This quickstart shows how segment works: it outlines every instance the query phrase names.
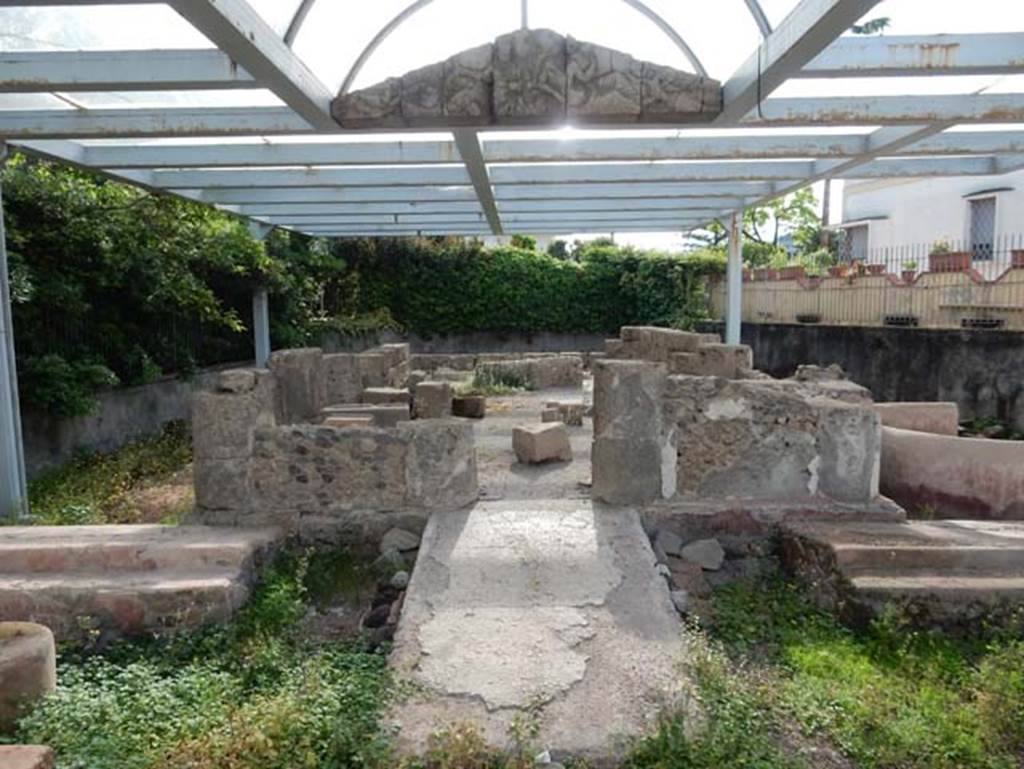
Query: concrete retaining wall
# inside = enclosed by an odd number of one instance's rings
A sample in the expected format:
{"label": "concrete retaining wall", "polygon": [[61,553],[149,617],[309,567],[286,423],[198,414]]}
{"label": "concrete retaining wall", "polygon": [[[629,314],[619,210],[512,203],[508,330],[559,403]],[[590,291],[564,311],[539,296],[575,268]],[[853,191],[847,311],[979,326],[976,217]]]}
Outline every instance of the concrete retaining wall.
{"label": "concrete retaining wall", "polygon": [[[753,347],[755,367],[775,377],[789,377],[801,363],[839,364],[852,380],[870,388],[876,402],[952,401],[957,404],[962,419],[993,417],[1009,422],[1018,430],[1024,430],[1024,332],[944,330],[843,326],[809,326],[750,323],[742,327],[743,342]],[[708,330],[720,330],[722,324],[708,324]]]}
{"label": "concrete retaining wall", "polygon": [[928,433],[954,436],[958,435],[959,419],[957,405],[951,402],[931,403],[911,403],[898,402],[875,404],[874,408],[881,418],[883,426]]}
{"label": "concrete retaining wall", "polygon": [[884,427],[882,435],[881,491],[906,508],[911,517],[1024,519],[1024,442],[966,438]]}
{"label": "concrete retaining wall", "polygon": [[604,336],[600,334],[570,334],[539,332],[535,334],[490,332],[486,331],[427,337],[411,334],[398,334],[388,331],[354,337],[343,337],[333,334],[325,335],[321,345],[326,352],[360,352],[381,344],[401,342],[408,343],[413,354],[476,354],[483,351],[495,353],[582,352],[603,350]]}
{"label": "concrete retaining wall", "polygon": [[189,419],[190,401],[194,390],[209,387],[222,367],[201,372],[194,380],[188,382],[170,378],[139,387],[107,391],[97,395],[98,406],[94,414],[70,419],[60,419],[44,414],[27,410],[22,412],[23,432],[26,456],[26,469],[29,477],[35,477],[46,470],[68,461],[80,450],[91,452],[112,452],[132,441],[158,434],[168,422]]}

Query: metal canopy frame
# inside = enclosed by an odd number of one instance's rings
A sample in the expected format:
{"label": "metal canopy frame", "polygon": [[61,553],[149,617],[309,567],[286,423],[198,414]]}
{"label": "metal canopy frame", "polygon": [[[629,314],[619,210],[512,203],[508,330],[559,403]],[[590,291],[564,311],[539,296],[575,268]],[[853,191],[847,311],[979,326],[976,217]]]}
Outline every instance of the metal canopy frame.
{"label": "metal canopy frame", "polygon": [[[776,98],[772,94],[786,81],[803,78],[899,78],[1024,74],[1024,32],[854,38],[840,36],[880,0],[801,0],[773,30],[756,0],[743,0],[762,36],[761,44],[723,85],[723,110],[711,125],[654,127],[638,133],[632,125],[606,126],[599,132],[538,138],[535,133],[482,126],[459,128],[440,140],[410,131],[366,136],[340,128],[329,114],[333,94],[291,48],[314,1],[299,2],[286,34],[280,36],[245,0],[163,0],[213,43],[213,48],[198,50],[0,52],[0,94],[27,93],[267,89],[283,106],[80,109],[0,109],[0,142],[151,189],[210,204],[261,224],[328,236],[536,233],[688,231],[822,179],[1004,174],[1024,168],[1024,131],[1008,125],[1024,122],[1024,93],[931,95],[909,92],[898,95]],[[347,90],[361,65],[392,30],[432,0],[416,0],[369,42],[344,84]],[[155,3],[160,0],[0,0],[0,7]],[[0,425],[11,421],[12,352],[7,344],[6,360],[0,368]],[[680,34],[639,0],[623,0],[666,32],[702,71]],[[734,304],[740,288],[736,241],[728,269]],[[0,441],[0,467],[16,465],[9,441]],[[1008,124],[1003,130],[963,130],[970,126]],[[174,144],[149,141],[158,137],[186,137]],[[728,337],[739,335],[735,317]]]}

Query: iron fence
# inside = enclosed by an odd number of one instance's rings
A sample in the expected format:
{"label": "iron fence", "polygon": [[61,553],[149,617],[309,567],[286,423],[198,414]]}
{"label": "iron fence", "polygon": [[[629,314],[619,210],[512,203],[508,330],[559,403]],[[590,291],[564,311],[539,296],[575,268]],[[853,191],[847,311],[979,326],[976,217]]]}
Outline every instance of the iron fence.
{"label": "iron fence", "polygon": [[[860,250],[861,257],[828,265],[752,269],[744,271],[743,322],[784,323],[1024,330],[1024,233],[980,240],[975,237],[962,241],[894,245]],[[723,282],[712,289],[712,310],[717,317],[724,317],[725,295]]]}

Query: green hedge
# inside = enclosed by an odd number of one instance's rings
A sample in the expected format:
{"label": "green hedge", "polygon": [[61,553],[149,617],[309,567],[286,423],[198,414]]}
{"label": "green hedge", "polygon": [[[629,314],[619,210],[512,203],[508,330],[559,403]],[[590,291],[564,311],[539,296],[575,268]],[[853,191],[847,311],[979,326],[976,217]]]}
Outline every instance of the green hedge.
{"label": "green hedge", "polygon": [[346,290],[338,294],[338,315],[347,310],[359,314],[385,309],[402,328],[425,336],[476,331],[515,332],[613,332],[623,325],[645,324],[689,328],[707,316],[707,278],[724,270],[724,257],[716,251],[703,251],[684,256],[650,253],[598,242],[578,248],[573,261],[559,259],[533,250],[505,247],[490,249],[457,240],[382,240],[340,241],[335,247],[349,267]]}

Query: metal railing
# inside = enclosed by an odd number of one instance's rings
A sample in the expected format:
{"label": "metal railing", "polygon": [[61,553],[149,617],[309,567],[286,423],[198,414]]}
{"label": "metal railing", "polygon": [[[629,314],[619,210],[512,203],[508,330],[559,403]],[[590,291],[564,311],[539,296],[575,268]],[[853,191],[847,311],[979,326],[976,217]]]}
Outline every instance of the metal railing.
{"label": "metal railing", "polygon": [[[1024,234],[1011,234],[983,243],[958,242],[906,244],[867,249],[863,259],[815,268],[794,266],[745,270],[743,290],[743,321],[750,323],[795,323],[833,325],[901,326],[931,328],[970,328],[1004,330],[1024,330]],[[712,288],[711,305],[714,316],[724,317],[725,297],[724,281]]]}

